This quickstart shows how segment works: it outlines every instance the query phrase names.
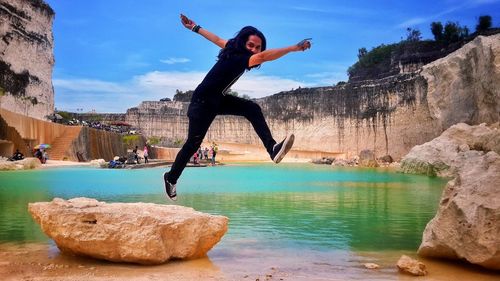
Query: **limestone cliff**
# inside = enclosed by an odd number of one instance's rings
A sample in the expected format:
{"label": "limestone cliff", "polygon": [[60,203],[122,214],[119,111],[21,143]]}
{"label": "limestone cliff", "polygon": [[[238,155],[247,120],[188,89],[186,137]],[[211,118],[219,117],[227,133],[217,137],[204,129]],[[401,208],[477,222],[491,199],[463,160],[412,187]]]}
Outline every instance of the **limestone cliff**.
{"label": "limestone cliff", "polygon": [[54,17],[54,11],[42,0],[0,0],[0,107],[35,118],[44,119],[54,111],[54,93],[52,83],[52,71],[54,63],[52,25]]}
{"label": "limestone cliff", "polygon": [[[418,68],[399,65],[400,73],[382,79],[353,82],[333,87],[305,88],[284,92],[257,100],[260,105],[276,139],[284,137],[287,133],[294,132],[296,136],[295,149],[314,150],[343,153],[348,157],[359,154],[362,149],[373,149],[378,157],[389,154],[398,160],[414,146],[428,141],[438,136],[451,125],[461,122],[470,124],[491,123],[500,121],[500,33],[487,37],[480,36],[456,51],[443,58]],[[154,136],[183,141],[187,134],[187,122],[186,111],[188,103],[166,101],[164,102],[144,102],[136,108],[129,109],[124,117],[125,121],[137,127],[147,136]],[[206,137],[209,141],[261,144],[251,125],[244,118],[229,116],[218,116],[212,125]]]}
{"label": "limestone cliff", "polygon": [[451,55],[433,62],[424,66],[421,74],[426,80],[428,85],[427,92],[427,101],[429,106],[431,118],[438,120],[440,126],[443,130],[457,123],[464,122],[469,124],[494,123],[499,121],[500,113],[500,34],[487,37],[480,36]]}

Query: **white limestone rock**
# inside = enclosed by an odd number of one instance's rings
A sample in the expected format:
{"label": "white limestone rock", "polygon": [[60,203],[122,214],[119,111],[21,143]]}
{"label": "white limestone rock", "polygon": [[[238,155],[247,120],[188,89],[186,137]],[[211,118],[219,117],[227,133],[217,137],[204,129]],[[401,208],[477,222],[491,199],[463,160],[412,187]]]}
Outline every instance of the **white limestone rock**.
{"label": "white limestone rock", "polygon": [[163,205],[148,203],[107,203],[88,198],[77,198],[66,200],[56,198],[49,202],[30,203],[28,209],[32,216],[40,225],[44,233],[54,240],[60,251],[117,262],[129,262],[143,264],[156,264],[163,263],[173,258],[190,259],[204,256],[220,240],[227,230],[228,218],[223,216],[205,214],[188,207],[173,205]]}
{"label": "white limestone rock", "polygon": [[500,270],[500,156],[495,152],[491,151],[481,157],[466,158],[463,164],[464,168],[459,171],[458,176],[447,184],[442,196],[437,214],[426,226],[421,244],[418,251],[419,255],[452,259],[464,259],[471,263],[479,265],[489,269]]}
{"label": "white limestone rock", "polygon": [[2,91],[0,107],[32,117],[43,120],[54,111],[54,92],[52,80],[52,72],[55,61],[53,51],[54,41],[52,27],[55,14],[51,7],[43,1],[23,0],[1,0],[0,5],[0,33],[3,40],[0,40],[0,65],[2,65],[2,77],[11,82],[2,84]]}
{"label": "white limestone rock", "polygon": [[398,259],[397,266],[400,271],[401,272],[416,276],[424,276],[428,274],[425,264],[417,260],[411,258],[403,254],[399,260]]}
{"label": "white limestone rock", "polygon": [[400,171],[407,173],[425,174],[431,176],[436,176],[453,178],[464,165],[466,159],[473,158],[477,159],[482,157],[487,151],[494,151],[500,154],[500,132],[498,123],[488,126],[484,124],[474,126],[470,126],[464,123],[460,123],[451,127],[440,136],[426,143],[416,146],[402,159],[401,164]]}
{"label": "white limestone rock", "polygon": [[445,57],[428,64],[423,67],[421,74],[427,81],[427,100],[431,118],[438,120],[443,129],[448,128],[454,124],[462,122],[473,124],[498,122],[500,109],[500,34],[489,36],[479,36],[458,50]]}
{"label": "white limestone rock", "polygon": [[5,170],[25,170],[34,169],[40,167],[41,165],[40,161],[36,158],[24,158],[26,159],[15,161],[8,161],[4,160],[0,161],[0,171]]}
{"label": "white limestone rock", "polygon": [[103,159],[95,159],[90,161],[90,166],[98,168],[106,168],[108,166],[108,162],[107,162]]}

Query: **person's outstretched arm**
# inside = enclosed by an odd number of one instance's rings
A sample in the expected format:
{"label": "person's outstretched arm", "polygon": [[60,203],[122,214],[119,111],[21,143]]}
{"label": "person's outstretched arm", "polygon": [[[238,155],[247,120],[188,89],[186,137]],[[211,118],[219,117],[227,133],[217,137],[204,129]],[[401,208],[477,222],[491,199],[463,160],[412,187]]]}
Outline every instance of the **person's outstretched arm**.
{"label": "person's outstretched arm", "polygon": [[310,39],[305,39],[294,45],[288,47],[272,49],[269,49],[251,56],[249,62],[249,67],[261,64],[265,62],[275,60],[291,52],[301,51],[305,51],[311,47]]}
{"label": "person's outstretched arm", "polygon": [[224,48],[227,42],[227,40],[223,39],[207,30],[203,28],[202,28],[193,21],[185,16],[185,15],[181,14],[180,16],[182,24],[187,28],[197,33],[198,33],[221,48]]}

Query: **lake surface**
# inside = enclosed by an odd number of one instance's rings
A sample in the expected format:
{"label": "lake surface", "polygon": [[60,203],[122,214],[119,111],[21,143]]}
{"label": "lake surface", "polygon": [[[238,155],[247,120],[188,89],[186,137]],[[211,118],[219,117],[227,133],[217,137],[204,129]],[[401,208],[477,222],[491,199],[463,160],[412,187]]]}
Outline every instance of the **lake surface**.
{"label": "lake surface", "polygon": [[[287,267],[302,273],[344,269],[351,267],[355,277],[359,262],[381,261],[379,255],[384,252],[415,253],[421,241],[422,233],[429,220],[434,216],[445,181],[437,178],[403,174],[381,169],[337,168],[329,166],[306,164],[243,164],[201,168],[187,168],[179,181],[177,189],[179,199],[177,204],[194,208],[199,211],[227,216],[230,220],[229,230],[220,243],[209,252],[208,259],[223,270],[227,267],[233,270],[245,265],[256,266],[272,261],[276,266]],[[45,170],[0,172],[0,243],[51,243],[32,219],[27,210],[28,202],[49,201],[56,197],[67,199],[77,197],[89,197],[108,202],[146,202],[170,204],[165,198],[161,179],[165,168],[157,168],[132,170],[80,168],[58,168]]]}

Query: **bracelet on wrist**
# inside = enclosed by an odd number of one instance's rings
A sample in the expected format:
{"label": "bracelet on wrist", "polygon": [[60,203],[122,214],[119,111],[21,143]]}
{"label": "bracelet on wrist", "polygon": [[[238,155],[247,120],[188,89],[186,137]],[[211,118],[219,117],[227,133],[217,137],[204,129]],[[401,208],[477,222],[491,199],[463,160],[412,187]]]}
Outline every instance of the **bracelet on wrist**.
{"label": "bracelet on wrist", "polygon": [[196,33],[198,33],[200,28],[202,27],[200,25],[196,25],[194,26],[193,26],[191,30]]}

